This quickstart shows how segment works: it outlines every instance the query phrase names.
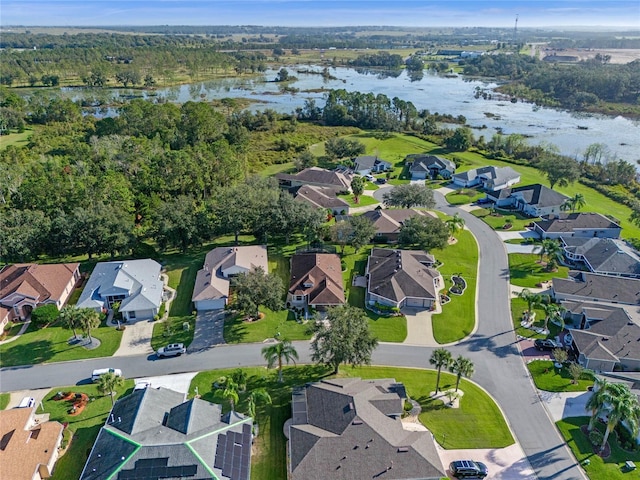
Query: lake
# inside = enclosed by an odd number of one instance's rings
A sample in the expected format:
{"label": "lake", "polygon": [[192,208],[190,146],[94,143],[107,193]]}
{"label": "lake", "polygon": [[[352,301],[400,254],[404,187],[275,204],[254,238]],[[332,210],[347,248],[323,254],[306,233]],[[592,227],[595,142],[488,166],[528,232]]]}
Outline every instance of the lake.
{"label": "lake", "polygon": [[[228,97],[243,97],[259,102],[251,105],[251,110],[273,109],[279,112],[289,113],[304,105],[306,99],[313,98],[320,107],[324,102],[324,93],[318,89],[339,89],[384,94],[391,98],[396,97],[412,102],[418,110],[427,109],[431,112],[447,113],[455,116],[464,115],[476,136],[483,135],[488,141],[497,130],[505,134],[518,133],[526,136],[532,144],[555,144],[563,154],[579,157],[591,143],[602,143],[607,145],[611,153],[635,165],[640,158],[640,121],[619,117],[579,113],[540,107],[524,102],[512,103],[497,96],[490,100],[475,98],[476,86],[488,92],[498,84],[489,81],[467,80],[460,76],[451,78],[427,72],[419,81],[412,81],[404,71],[395,78],[381,74],[360,72],[349,68],[332,68],[329,73],[337,79],[328,80],[317,74],[296,73],[296,67],[288,67],[289,73],[299,78],[288,86],[298,89],[298,93],[280,93],[281,84],[272,82],[278,71],[270,70],[262,76],[250,78],[229,78],[146,91],[127,89],[111,89],[105,95],[115,98],[142,96],[146,98],[161,98],[168,101],[182,103],[188,101],[210,100]],[[64,92],[73,99],[103,97],[106,92],[79,88],[62,88]],[[298,67],[319,72],[321,67]],[[114,110],[107,110],[106,115],[113,114]]]}

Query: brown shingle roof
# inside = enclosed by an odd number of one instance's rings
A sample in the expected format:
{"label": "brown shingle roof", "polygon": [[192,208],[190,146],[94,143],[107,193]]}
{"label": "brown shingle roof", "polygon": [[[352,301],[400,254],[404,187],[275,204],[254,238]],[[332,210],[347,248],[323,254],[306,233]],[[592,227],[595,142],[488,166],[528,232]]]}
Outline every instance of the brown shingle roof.
{"label": "brown shingle roof", "polygon": [[79,263],[66,263],[64,264],[17,264],[5,266],[0,272],[0,300],[10,294],[15,293],[35,298],[40,303],[50,300],[56,302],[61,298],[67,285],[72,281],[75,272],[79,267]]}
{"label": "brown shingle roof", "polygon": [[541,221],[533,222],[541,229],[546,232],[562,233],[567,232],[572,232],[576,229],[611,229],[620,228],[620,226],[599,213],[585,213],[577,212],[575,213],[564,213],[552,218],[548,218]]}
{"label": "brown shingle roof", "polygon": [[417,215],[428,215],[428,213],[410,209],[378,209],[363,213],[362,216],[369,219],[374,225],[377,233],[384,235],[395,234],[399,233],[401,227],[406,220]]}
{"label": "brown shingle roof", "polygon": [[[31,480],[35,472],[39,470],[41,466],[47,466],[56,452],[63,428],[62,424],[53,420],[36,424],[32,416],[35,411],[35,407],[31,408],[16,408],[8,410],[0,411],[0,475],[3,479],[20,480]],[[42,473],[51,473],[47,471]]]}
{"label": "brown shingle roof", "polygon": [[[301,253],[293,256],[291,260],[291,280],[288,292],[293,295],[308,295],[308,305],[339,305],[345,303],[344,291],[340,259],[336,254],[320,253]],[[305,287],[305,283],[312,285]]]}
{"label": "brown shingle roof", "polygon": [[293,180],[299,182],[338,188],[342,190],[350,190],[350,179],[344,173],[324,169],[317,167],[311,167],[306,169],[305,169],[294,175],[290,174],[277,174],[276,178],[280,180]]}
{"label": "brown shingle roof", "polygon": [[299,186],[293,191],[294,197],[296,200],[305,202],[317,208],[349,210],[349,204],[341,198],[337,197],[338,189],[326,187],[322,187],[311,185]]}

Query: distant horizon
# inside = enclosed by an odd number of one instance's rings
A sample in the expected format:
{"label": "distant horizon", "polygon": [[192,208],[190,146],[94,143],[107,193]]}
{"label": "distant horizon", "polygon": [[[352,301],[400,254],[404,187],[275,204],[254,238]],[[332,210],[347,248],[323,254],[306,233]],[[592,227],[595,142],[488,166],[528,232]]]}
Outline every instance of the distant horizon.
{"label": "distant horizon", "polygon": [[393,26],[411,28],[461,28],[466,27],[513,28],[518,16],[518,28],[609,29],[640,29],[640,3],[636,0],[451,0],[447,3],[418,0],[397,0],[391,4],[383,0],[182,0],[85,0],[3,0],[0,27],[86,27],[199,26],[255,26],[278,27],[342,27]]}

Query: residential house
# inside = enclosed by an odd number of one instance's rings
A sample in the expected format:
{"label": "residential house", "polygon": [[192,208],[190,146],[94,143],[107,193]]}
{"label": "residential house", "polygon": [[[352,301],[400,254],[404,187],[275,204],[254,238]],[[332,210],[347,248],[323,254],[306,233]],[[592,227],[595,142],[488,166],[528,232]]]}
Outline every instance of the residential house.
{"label": "residential house", "polygon": [[352,175],[345,171],[332,171],[316,167],[309,167],[295,174],[288,174],[282,173],[275,175],[281,187],[285,188],[289,188],[307,185],[332,188],[341,191],[350,191]]}
{"label": "residential house", "polygon": [[287,296],[287,303],[295,307],[303,307],[311,306],[322,310],[326,307],[345,304],[345,299],[340,258],[336,254],[324,253],[299,253],[292,256],[291,261],[291,278]]}
{"label": "residential house", "polygon": [[364,380],[357,378],[337,378],[308,384],[293,391],[292,398],[292,418],[288,425],[289,480],[320,480],[331,479],[358,480],[375,478],[401,480],[438,480],[446,475],[435,446],[432,434],[427,431],[405,430],[401,420],[404,402],[407,397],[404,385],[392,379]]}
{"label": "residential house", "polygon": [[606,372],[614,371],[614,367],[636,371],[640,366],[640,326],[634,322],[623,308],[586,302],[577,302],[570,301],[561,303],[568,311],[568,317],[572,319],[573,328],[569,327],[571,334],[571,347],[580,364],[587,368],[597,371]]}
{"label": "residential house", "polygon": [[405,163],[409,164],[409,171],[412,180],[428,179],[426,178],[434,179],[440,176],[446,179],[451,177],[455,173],[456,167],[455,163],[447,159],[433,155],[415,154],[410,154],[405,159]]}
{"label": "residential house", "polygon": [[560,213],[568,197],[540,184],[534,184],[512,188],[506,188],[493,192],[487,192],[487,199],[493,201],[497,207],[503,207],[512,208],[522,212],[532,217],[540,217],[546,215],[556,214]]}
{"label": "residential house", "polygon": [[12,311],[12,310],[1,305],[0,306],[0,331],[3,331],[8,324],[10,320],[10,315]]}
{"label": "residential house", "polygon": [[85,286],[77,304],[78,308],[92,308],[98,311],[106,311],[111,310],[116,302],[120,303],[119,310],[126,321],[151,320],[157,315],[163,299],[163,292],[164,284],[160,277],[161,273],[161,268],[160,264],[151,259],[98,262]]}
{"label": "residential house", "polygon": [[520,174],[510,167],[504,167],[487,166],[473,169],[463,172],[454,174],[452,177],[454,184],[463,187],[471,187],[480,186],[489,191],[498,191],[511,186],[520,182]]}
{"label": "residential house", "polygon": [[64,306],[80,278],[79,263],[66,263],[64,264],[21,264],[7,265],[0,270],[0,324],[3,318],[8,321],[13,319],[24,320],[31,314],[32,310],[41,305],[54,304],[59,310]]}
{"label": "residential house", "polygon": [[205,259],[203,268],[197,272],[192,299],[196,310],[201,311],[222,309],[227,305],[229,297],[230,278],[236,275],[246,273],[256,268],[262,268],[263,272],[268,272],[267,245],[252,245],[250,246],[218,247],[208,252]]}
{"label": "residential house", "polygon": [[374,174],[384,172],[392,169],[392,164],[379,158],[376,156],[359,156],[354,159],[354,172],[360,175]]}
{"label": "residential house", "polygon": [[574,213],[562,213],[548,216],[539,221],[534,222],[534,231],[539,234],[541,238],[578,237],[593,238],[591,237],[608,238],[620,238],[621,229],[620,225],[600,214],[591,212],[587,213],[576,212]]}
{"label": "residential house", "polygon": [[23,408],[16,408],[0,411],[0,477],[9,480],[39,480],[51,477],[58,457],[64,429],[63,425],[56,421],[48,421],[48,414],[42,415],[35,415],[37,406]]}
{"label": "residential house", "polygon": [[296,200],[327,211],[331,211],[333,215],[344,214],[348,214],[350,206],[348,202],[337,196],[341,191],[334,188],[308,185],[297,187],[290,188],[290,190]]}
{"label": "residential house", "polygon": [[427,215],[431,215],[427,212],[410,209],[375,209],[362,214],[362,216],[368,219],[374,224],[376,231],[375,235],[377,239],[385,239],[390,242],[397,242],[400,230],[405,221],[413,216]]}
{"label": "residential house", "polygon": [[401,250],[378,248],[373,248],[368,260],[366,271],[367,279],[367,291],[366,300],[369,305],[373,305],[377,302],[384,305],[400,308],[404,307],[435,308],[438,302],[438,293],[444,284],[441,274],[433,268],[436,259],[432,256],[423,251]]}
{"label": "residential house", "polygon": [[249,480],[252,437],[252,419],[232,411],[223,415],[221,406],[196,398],[185,400],[185,394],[167,389],[147,387],[133,392],[117,401],[99,433],[79,480],[136,479],[190,479]]}
{"label": "residential house", "polygon": [[565,259],[571,264],[583,266],[591,272],[607,275],[636,278],[640,278],[640,258],[636,252],[621,240],[608,238],[560,237],[563,246]]}
{"label": "residential house", "polygon": [[582,301],[603,302],[627,305],[640,305],[640,279],[612,276],[571,270],[567,278],[553,278],[551,293],[556,300],[563,301]]}

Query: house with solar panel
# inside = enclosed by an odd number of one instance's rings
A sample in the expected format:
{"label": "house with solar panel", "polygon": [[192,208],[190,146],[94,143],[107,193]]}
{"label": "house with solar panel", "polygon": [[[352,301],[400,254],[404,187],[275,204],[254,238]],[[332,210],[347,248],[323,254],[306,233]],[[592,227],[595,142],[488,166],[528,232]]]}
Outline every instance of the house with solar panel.
{"label": "house with solar panel", "polygon": [[207,479],[230,480],[249,480],[252,438],[252,418],[234,412],[222,413],[221,405],[215,404],[196,398],[185,400],[185,394],[168,389],[146,387],[117,401],[100,431],[79,480],[141,480],[176,479],[202,480]]}

